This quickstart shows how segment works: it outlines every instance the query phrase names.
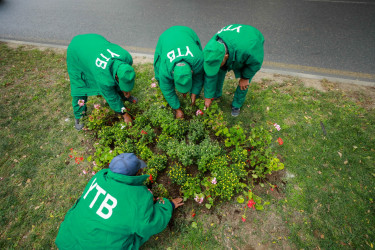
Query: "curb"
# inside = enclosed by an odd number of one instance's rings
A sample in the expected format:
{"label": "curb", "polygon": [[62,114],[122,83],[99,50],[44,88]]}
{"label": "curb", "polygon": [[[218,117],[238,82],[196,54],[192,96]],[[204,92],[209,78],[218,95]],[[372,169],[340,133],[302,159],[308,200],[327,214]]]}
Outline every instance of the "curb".
{"label": "curb", "polygon": [[[260,68],[260,72],[271,74],[283,75],[296,77],[312,79],[317,80],[327,80],[333,82],[337,82],[351,84],[360,85],[364,86],[375,87],[375,82],[364,81],[353,79],[334,77],[312,74],[300,73],[291,71],[283,70],[278,70],[265,67]],[[50,48],[61,49],[66,50],[68,46],[63,45],[59,45],[44,43],[29,42],[13,40],[5,39],[0,39],[0,42],[10,43],[20,45],[28,45],[32,46]],[[153,56],[152,54],[132,52],[129,51],[130,54],[135,57],[145,58],[153,61]],[[137,48],[133,47],[132,46],[130,50]]]}

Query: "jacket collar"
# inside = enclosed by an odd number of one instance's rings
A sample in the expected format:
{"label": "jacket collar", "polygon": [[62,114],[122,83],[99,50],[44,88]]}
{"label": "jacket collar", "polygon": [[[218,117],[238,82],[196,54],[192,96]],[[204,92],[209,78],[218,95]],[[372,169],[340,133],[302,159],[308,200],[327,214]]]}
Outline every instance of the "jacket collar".
{"label": "jacket collar", "polygon": [[114,180],[118,182],[124,183],[130,185],[138,186],[140,185],[144,185],[144,181],[148,178],[149,178],[149,175],[133,176],[129,176],[116,173],[114,173],[108,169],[107,173],[107,177]]}

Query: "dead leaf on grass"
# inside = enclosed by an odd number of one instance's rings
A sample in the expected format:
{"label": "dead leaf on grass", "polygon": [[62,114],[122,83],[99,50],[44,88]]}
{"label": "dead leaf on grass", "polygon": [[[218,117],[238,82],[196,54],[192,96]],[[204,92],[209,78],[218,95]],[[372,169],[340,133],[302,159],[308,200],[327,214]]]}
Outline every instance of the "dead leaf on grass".
{"label": "dead leaf on grass", "polygon": [[338,152],[338,153],[341,159],[342,156],[342,153],[340,152]]}

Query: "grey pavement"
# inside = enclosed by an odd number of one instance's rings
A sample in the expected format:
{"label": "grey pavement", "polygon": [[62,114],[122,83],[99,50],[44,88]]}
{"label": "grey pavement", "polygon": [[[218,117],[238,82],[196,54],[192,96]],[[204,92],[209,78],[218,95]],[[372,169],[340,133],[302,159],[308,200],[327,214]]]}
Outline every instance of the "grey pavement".
{"label": "grey pavement", "polygon": [[173,25],[185,25],[194,29],[204,45],[219,29],[228,24],[235,23],[249,24],[259,29],[265,35],[265,58],[264,69],[284,71],[296,74],[304,74],[346,79],[354,81],[375,82],[375,2],[371,0],[239,0],[232,1],[224,0],[110,0],[106,1],[90,0],[75,1],[71,0],[0,0],[0,38],[10,40],[67,46],[74,35],[85,33],[99,33],[132,52],[150,54],[152,55],[159,36],[164,30]]}

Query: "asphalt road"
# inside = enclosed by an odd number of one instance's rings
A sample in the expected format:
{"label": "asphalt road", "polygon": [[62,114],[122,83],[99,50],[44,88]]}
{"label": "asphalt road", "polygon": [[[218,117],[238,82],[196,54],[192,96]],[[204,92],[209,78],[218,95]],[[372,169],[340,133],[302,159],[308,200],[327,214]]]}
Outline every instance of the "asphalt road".
{"label": "asphalt road", "polygon": [[98,33],[133,52],[153,54],[159,35],[167,28],[174,25],[185,25],[194,29],[200,38],[203,45],[219,30],[224,26],[234,23],[249,24],[259,29],[265,37],[265,60],[264,67],[290,71],[316,74],[375,82],[375,1],[371,0],[105,0],[4,0],[0,0],[0,39],[6,39],[60,45],[68,45],[73,36],[84,33]]}

